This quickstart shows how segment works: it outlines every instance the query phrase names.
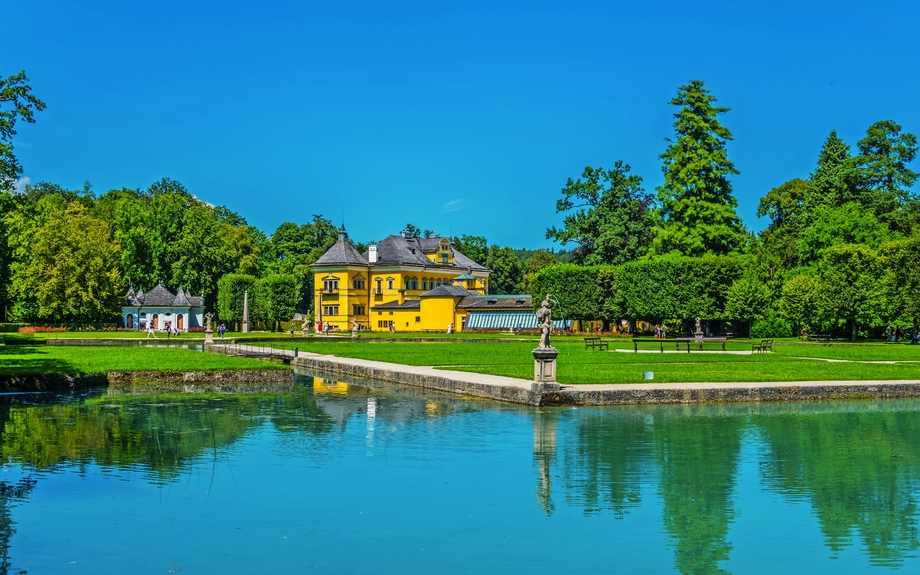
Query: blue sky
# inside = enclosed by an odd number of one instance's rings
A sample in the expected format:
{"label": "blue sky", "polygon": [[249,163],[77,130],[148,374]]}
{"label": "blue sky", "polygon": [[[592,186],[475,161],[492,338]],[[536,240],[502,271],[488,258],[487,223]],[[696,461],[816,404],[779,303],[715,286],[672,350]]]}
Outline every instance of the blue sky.
{"label": "blue sky", "polygon": [[26,70],[35,93],[49,105],[34,125],[21,124],[15,144],[27,178],[78,188],[88,179],[98,194],[115,187],[146,187],[163,176],[179,180],[202,200],[231,207],[268,234],[282,221],[306,222],[317,213],[346,224],[352,237],[366,242],[398,232],[407,222],[445,234],[476,234],[511,247],[550,247],[544,229],[562,221],[554,206],[567,177],[577,177],[586,165],[610,167],[619,158],[631,165],[651,191],[662,182],[659,157],[672,130],[672,98],[680,84],[699,77],[730,112],[721,119],[735,136],[728,153],[742,174],[732,179],[741,217],[755,231],[766,224],[755,217],[759,197],[792,177],[807,177],[831,128],[853,146],[873,121],[892,118],[914,134],[920,132],[920,90],[916,38],[920,4],[913,2],[798,1],[790,2],[491,2],[431,0],[284,2],[137,2],[88,0],[77,2],[32,0],[3,5],[5,43],[0,60],[0,76]]}

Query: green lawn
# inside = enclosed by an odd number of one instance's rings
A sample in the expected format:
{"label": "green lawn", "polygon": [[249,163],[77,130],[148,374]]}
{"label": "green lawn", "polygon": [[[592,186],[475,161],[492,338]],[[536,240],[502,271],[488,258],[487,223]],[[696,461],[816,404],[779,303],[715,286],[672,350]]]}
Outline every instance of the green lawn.
{"label": "green lawn", "polygon": [[[67,332],[41,332],[29,335],[14,332],[0,333],[0,341],[31,341],[40,342],[50,339],[133,339],[142,340],[147,339],[147,332],[127,331]],[[417,338],[454,340],[461,339],[502,339],[511,338],[535,340],[539,337],[532,334],[520,336],[507,333],[459,333],[448,335],[443,332],[424,333],[414,332],[399,332],[392,334],[385,332],[362,332],[361,337],[365,339],[404,339]],[[246,334],[238,332],[226,332],[225,339],[291,339],[290,332],[253,332]],[[189,332],[174,336],[170,340],[203,340],[205,336],[204,332]],[[330,336],[315,335],[308,331],[307,338],[316,338],[324,340],[332,339],[349,338],[351,332],[333,332]],[[157,339],[166,340],[165,332],[157,332]],[[301,332],[295,331],[295,338],[302,339]],[[215,342],[219,339],[215,330],[214,335]]]}
{"label": "green lawn", "polygon": [[203,371],[229,369],[289,369],[285,365],[250,359],[225,356],[180,348],[109,346],[35,346],[16,345],[12,346],[0,346],[0,375],[33,375],[57,373],[71,375],[103,373],[110,371],[142,371],[149,370],[172,371]]}
{"label": "green lawn", "polygon": [[[920,346],[872,344],[849,345],[793,344],[794,340],[774,347],[774,353],[750,355],[628,353],[585,350],[582,342],[573,338],[555,338],[552,344],[560,350],[558,361],[558,378],[561,383],[643,383],[643,372],[653,371],[655,382],[756,382],[814,380],[920,379]],[[322,341],[315,340],[307,342],[276,342],[275,347],[297,347],[302,351],[412,365],[429,365],[458,370],[530,379],[533,375],[532,341],[505,343],[438,343]],[[750,342],[732,342],[727,350],[750,350]],[[611,347],[632,350],[631,342],[615,342]],[[859,363],[863,361],[891,361],[904,363],[886,364]],[[827,362],[820,359],[847,360],[843,362]]]}

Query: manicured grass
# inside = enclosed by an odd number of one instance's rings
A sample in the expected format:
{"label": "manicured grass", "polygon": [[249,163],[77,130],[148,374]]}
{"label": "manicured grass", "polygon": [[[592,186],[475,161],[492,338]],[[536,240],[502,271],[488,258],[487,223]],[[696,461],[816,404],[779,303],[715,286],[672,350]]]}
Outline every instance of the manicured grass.
{"label": "manicured grass", "polygon": [[288,369],[288,366],[252,359],[225,356],[180,348],[104,346],[0,346],[0,375],[26,375],[59,374],[73,375],[103,373],[110,371],[144,371],[148,370],[171,371],[205,371],[229,369]]}
{"label": "manicured grass", "polygon": [[[147,339],[147,332],[125,331],[69,332],[40,332],[33,334],[21,334],[16,332],[0,333],[0,341],[32,341],[39,342],[49,339],[133,339],[142,340]],[[420,332],[399,332],[392,334],[385,332],[361,332],[361,339],[402,339],[417,338],[454,340],[461,339],[501,339],[514,338],[535,340],[539,337],[533,334],[513,335],[507,332],[491,333],[457,333],[449,335],[443,332],[424,333]],[[238,332],[226,332],[225,339],[265,339],[276,340],[291,339],[290,332],[252,332],[245,334]],[[204,332],[189,332],[176,336],[172,336],[170,340],[203,340],[205,336]],[[318,335],[308,332],[307,338],[330,339],[350,338],[351,332],[333,332],[328,336]],[[157,332],[157,340],[167,340],[165,332]],[[295,338],[302,339],[299,329],[295,334]],[[215,341],[219,340],[216,330],[213,336]]]}
{"label": "manicured grass", "polygon": [[[573,338],[555,338],[552,344],[560,350],[558,361],[558,378],[561,383],[642,383],[644,371],[653,371],[655,382],[746,382],[891,379],[920,379],[920,346],[871,344],[825,346],[820,344],[776,345],[772,354],[732,355],[689,353],[630,353],[585,350],[582,342]],[[307,342],[276,342],[275,347],[298,348],[302,351],[412,365],[428,365],[465,371],[530,379],[533,375],[532,341],[507,343],[427,343],[320,341]],[[750,342],[731,342],[727,350],[750,350]],[[627,341],[615,341],[611,347],[632,350],[632,345]],[[907,363],[886,364],[858,363],[862,361],[890,361]],[[820,359],[848,360],[831,363]]]}

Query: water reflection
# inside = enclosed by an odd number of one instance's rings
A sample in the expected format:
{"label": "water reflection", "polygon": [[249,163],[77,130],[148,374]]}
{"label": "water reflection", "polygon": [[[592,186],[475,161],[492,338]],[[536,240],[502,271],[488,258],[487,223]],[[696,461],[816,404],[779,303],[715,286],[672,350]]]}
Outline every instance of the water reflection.
{"label": "water reflection", "polygon": [[[489,486],[509,502],[523,487],[536,495],[522,507],[507,509],[517,517],[536,511],[550,526],[570,524],[573,509],[588,531],[600,520],[628,527],[652,516],[659,540],[670,548],[673,571],[686,574],[727,573],[733,561],[760,551],[738,535],[737,528],[768,517],[788,521],[776,502],[811,509],[829,557],[839,557],[857,547],[871,565],[888,568],[904,566],[919,550],[917,501],[920,485],[920,401],[566,409],[532,409],[362,381],[311,375],[301,379],[295,393],[273,396],[45,399],[8,397],[0,405],[0,453],[10,465],[18,465],[27,475],[0,483],[0,570],[8,567],[7,550],[14,527],[13,505],[27,499],[47,472],[81,471],[91,465],[138,474],[157,486],[173,482],[196,461],[227,457],[243,439],[261,430],[290,466],[304,457],[332,466],[331,447],[352,439],[360,470],[384,462],[388,444],[393,465],[406,473],[427,473],[398,458],[430,460],[465,456],[472,463],[485,448],[500,454],[502,466],[490,471],[497,479],[525,472],[533,483]],[[451,476],[451,489],[463,489],[464,475]],[[487,429],[497,440],[478,443]],[[750,501],[752,494],[767,494],[758,502]],[[467,438],[473,446],[464,454]]]}
{"label": "water reflection", "polygon": [[554,461],[556,457],[556,446],[557,424],[560,412],[556,410],[543,411],[539,410],[532,413],[533,427],[533,457],[538,470],[538,478],[536,496],[541,508],[548,517],[556,509],[552,499],[552,470]]}
{"label": "water reflection", "polygon": [[920,436],[920,417],[913,403],[897,402],[897,410],[877,409],[871,404],[864,410],[839,413],[782,413],[756,417],[751,421],[762,433],[767,448],[763,458],[763,474],[768,487],[793,499],[805,499],[809,501],[819,522],[827,545],[835,554],[853,543],[853,536],[857,536],[875,565],[896,566],[919,547],[917,517],[917,493],[920,488],[920,452],[917,448],[917,440]]}

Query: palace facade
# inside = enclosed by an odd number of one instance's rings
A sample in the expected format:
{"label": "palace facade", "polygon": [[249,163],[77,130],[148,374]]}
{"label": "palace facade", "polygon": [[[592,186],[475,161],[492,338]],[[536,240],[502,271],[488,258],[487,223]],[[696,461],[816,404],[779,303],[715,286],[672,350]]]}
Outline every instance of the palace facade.
{"label": "palace facade", "polygon": [[352,330],[352,322],[357,322],[361,328],[375,331],[419,331],[446,331],[450,324],[456,332],[466,329],[507,329],[518,326],[527,330],[535,320],[529,295],[489,296],[489,269],[458,251],[449,239],[441,237],[413,238],[407,232],[387,237],[361,254],[353,247],[343,226],[338,232],[338,241],[313,265],[315,286],[315,318],[318,326],[326,322],[335,330]]}

